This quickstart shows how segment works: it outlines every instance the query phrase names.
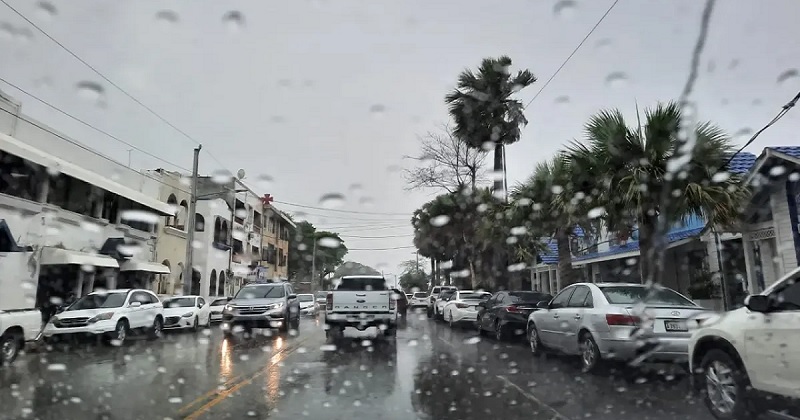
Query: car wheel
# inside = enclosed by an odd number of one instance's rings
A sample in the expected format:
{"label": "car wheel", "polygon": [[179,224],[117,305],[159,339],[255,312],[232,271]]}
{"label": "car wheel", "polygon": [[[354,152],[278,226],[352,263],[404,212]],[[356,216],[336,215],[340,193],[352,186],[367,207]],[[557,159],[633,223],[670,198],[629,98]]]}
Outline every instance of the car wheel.
{"label": "car wheel", "polygon": [[429,319],[433,317],[433,309],[431,308],[427,308],[427,316]]}
{"label": "car wheel", "polygon": [[295,331],[299,331],[300,320],[300,316],[298,315],[292,323],[291,328],[295,330]]}
{"label": "car wheel", "polygon": [[734,360],[728,353],[717,349],[711,349],[703,358],[700,364],[699,380],[704,396],[704,402],[715,418],[723,420],[740,420],[753,418],[753,408],[747,396],[747,389],[750,383],[747,374]]}
{"label": "car wheel", "polygon": [[126,320],[122,319],[123,320],[119,320],[115,327],[115,330],[111,333],[109,335],[106,341],[108,344],[116,346],[122,346],[127,339],[127,335],[129,328],[128,324]]}
{"label": "car wheel", "polygon": [[197,332],[199,328],[199,316],[195,316],[192,328],[191,327],[192,332]]}
{"label": "car wheel", "polygon": [[479,316],[475,323],[475,326],[479,336],[484,336],[485,334],[485,332],[482,327],[480,320],[480,316]]}
{"label": "car wheel", "polygon": [[495,322],[494,330],[495,334],[495,339],[498,341],[504,341],[507,339],[508,333],[507,328],[502,325],[499,320]]}
{"label": "car wheel", "polygon": [[536,324],[530,323],[527,330],[527,336],[531,352],[535,356],[541,356],[544,350],[538,333],[538,330],[535,325]]}
{"label": "car wheel", "polygon": [[580,337],[581,363],[584,372],[592,372],[596,370],[601,363],[601,355],[598,347],[591,334],[584,332]]}
{"label": "car wheel", "polygon": [[155,340],[161,338],[163,331],[163,322],[162,317],[158,316],[154,319],[152,327],[149,329],[148,338],[151,340]]}
{"label": "car wheel", "polygon": [[454,328],[455,324],[454,323],[452,312],[449,313],[448,321],[450,328]]}
{"label": "car wheel", "polygon": [[0,366],[5,365],[10,365],[17,357],[21,349],[24,342],[24,339],[21,334],[13,332],[9,332],[0,337]]}

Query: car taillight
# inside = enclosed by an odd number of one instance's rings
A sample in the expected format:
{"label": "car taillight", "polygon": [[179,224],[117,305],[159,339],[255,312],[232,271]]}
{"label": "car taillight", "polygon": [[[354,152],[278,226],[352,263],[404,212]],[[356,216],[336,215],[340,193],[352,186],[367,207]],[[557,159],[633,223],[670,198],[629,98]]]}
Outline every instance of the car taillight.
{"label": "car taillight", "polygon": [[522,313],[523,311],[515,305],[510,305],[506,307],[505,310],[510,313]]}
{"label": "car taillight", "polygon": [[465,303],[456,303],[456,307],[459,308],[466,308],[470,307],[470,305]]}
{"label": "car taillight", "polygon": [[609,326],[636,326],[641,320],[637,317],[621,314],[606,314],[606,321]]}
{"label": "car taillight", "polygon": [[389,309],[392,310],[396,308],[396,305],[397,299],[396,299],[390,295]]}
{"label": "car taillight", "polygon": [[333,308],[333,295],[332,293],[328,293],[326,297],[326,310],[331,311]]}

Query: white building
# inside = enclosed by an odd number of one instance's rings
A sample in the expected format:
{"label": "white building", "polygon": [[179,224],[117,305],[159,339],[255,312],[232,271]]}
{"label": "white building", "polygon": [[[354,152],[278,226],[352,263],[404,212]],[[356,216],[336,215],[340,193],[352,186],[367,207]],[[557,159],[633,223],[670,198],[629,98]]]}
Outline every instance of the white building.
{"label": "white building", "polygon": [[[167,268],[154,262],[157,218],[173,213],[170,206],[153,198],[155,185],[142,175],[109,158],[93,153],[90,149],[36,121],[19,113],[19,105],[0,96],[0,108],[13,111],[20,118],[0,118],[0,215],[6,238],[13,238],[13,244],[2,243],[2,247],[22,249],[32,254],[28,266],[40,271],[36,306],[49,304],[47,296],[66,297],[71,292],[80,295],[99,287],[149,286],[155,273],[169,272]],[[16,275],[2,268],[4,275]]]}

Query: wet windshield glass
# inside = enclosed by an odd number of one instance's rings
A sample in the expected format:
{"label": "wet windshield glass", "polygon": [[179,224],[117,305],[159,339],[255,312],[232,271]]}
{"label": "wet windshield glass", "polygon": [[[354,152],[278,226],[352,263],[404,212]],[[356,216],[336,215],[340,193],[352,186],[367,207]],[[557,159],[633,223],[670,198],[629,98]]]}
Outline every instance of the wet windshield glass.
{"label": "wet windshield glass", "polygon": [[72,304],[67,310],[71,311],[88,309],[109,308],[114,308],[121,307],[124,303],[128,293],[104,293],[102,294],[93,294],[85,296]]}
{"label": "wet windshield glass", "polygon": [[652,305],[693,306],[697,306],[694,303],[671,290],[665,289],[652,289],[636,286],[617,286],[613,287],[602,287],[600,288],[606,298],[611,304],[630,305],[640,302],[645,302]]}
{"label": "wet windshield glass", "polygon": [[264,285],[262,286],[248,286],[243,288],[235,295],[234,299],[240,300],[243,299],[272,298],[279,298],[285,296],[284,286],[276,286]]}
{"label": "wet windshield glass", "polygon": [[228,299],[217,299],[213,301],[210,306],[221,306],[225,305],[228,301]]}
{"label": "wet windshield glass", "polygon": [[184,307],[191,307],[195,306],[195,298],[173,298],[163,302],[163,308]]}
{"label": "wet windshield glass", "polygon": [[312,295],[298,295],[298,300],[301,302],[309,302],[314,301],[314,296]]}

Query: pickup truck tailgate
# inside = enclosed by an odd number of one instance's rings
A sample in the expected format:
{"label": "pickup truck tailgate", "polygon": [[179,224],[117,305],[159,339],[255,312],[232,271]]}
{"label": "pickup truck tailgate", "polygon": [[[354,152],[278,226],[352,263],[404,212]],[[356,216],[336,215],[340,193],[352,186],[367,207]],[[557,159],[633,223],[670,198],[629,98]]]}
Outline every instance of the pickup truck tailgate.
{"label": "pickup truck tailgate", "polygon": [[390,305],[391,291],[338,291],[333,294],[333,312],[357,312],[361,313],[380,312],[390,312]]}

